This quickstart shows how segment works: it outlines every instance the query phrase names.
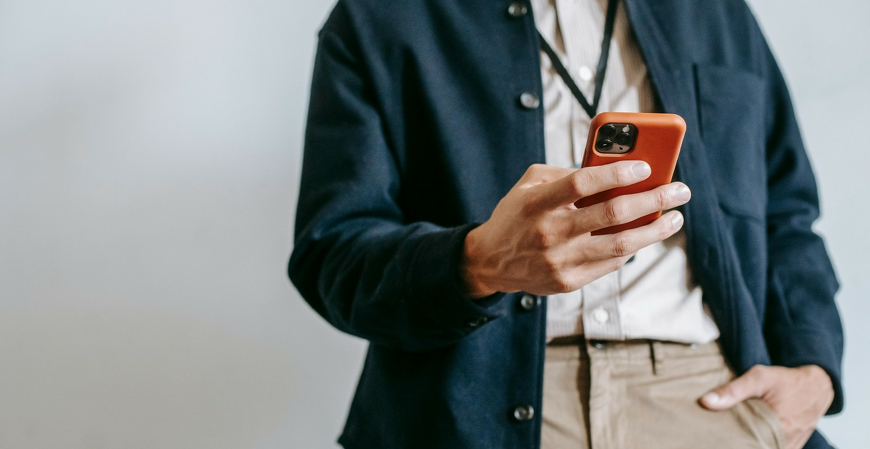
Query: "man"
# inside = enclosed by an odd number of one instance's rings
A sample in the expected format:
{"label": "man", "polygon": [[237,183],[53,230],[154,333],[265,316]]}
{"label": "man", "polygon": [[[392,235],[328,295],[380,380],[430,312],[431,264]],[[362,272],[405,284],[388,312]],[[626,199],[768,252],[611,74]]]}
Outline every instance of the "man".
{"label": "man", "polygon": [[[820,416],[843,409],[840,369],[843,333],[833,298],[838,286],[822,240],[810,229],[819,212],[816,188],[782,76],[748,8],[742,1],[600,0],[509,2],[501,0],[341,0],[322,29],[315,68],[290,277],[312,307],[337,328],[372,342],[340,444],[350,448],[658,448],[831,447],[814,429]],[[688,122],[677,170],[679,182],[584,209],[572,206],[577,199],[646,178],[649,166],[627,161],[602,167],[577,169],[590,119],[599,110],[678,113]],[[608,236],[593,236],[588,232],[676,206],[650,225]]]}

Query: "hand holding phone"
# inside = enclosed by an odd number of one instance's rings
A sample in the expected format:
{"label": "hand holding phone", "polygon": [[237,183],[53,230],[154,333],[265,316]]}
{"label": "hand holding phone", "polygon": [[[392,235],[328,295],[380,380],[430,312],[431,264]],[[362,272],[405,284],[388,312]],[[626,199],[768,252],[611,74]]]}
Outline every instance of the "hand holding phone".
{"label": "hand holding phone", "polygon": [[[623,160],[638,160],[646,162],[651,168],[651,175],[643,181],[627,186],[615,188],[580,199],[574,204],[579,208],[586,207],[612,199],[622,195],[645,192],[671,182],[687,125],[680,116],[673,114],[651,113],[625,113],[607,112],[599,114],[592,120],[583,161],[582,167],[591,167],[604,165]],[[652,222],[661,216],[661,210],[633,220],[630,222],[593,231],[591,235],[605,235],[639,227]]]}
{"label": "hand holding phone", "polygon": [[578,170],[537,164],[531,166],[517,183],[497,205],[489,219],[466,235],[460,267],[466,293],[475,298],[484,297],[497,292],[526,292],[543,295],[573,291],[619,268],[640,249],[669,237],[679,230],[683,222],[681,213],[674,211],[657,220],[662,211],[685,204],[690,198],[688,187],[678,183],[670,184],[686,125],[678,116],[662,114],[628,114],[606,113],[593,119],[584,167]]}

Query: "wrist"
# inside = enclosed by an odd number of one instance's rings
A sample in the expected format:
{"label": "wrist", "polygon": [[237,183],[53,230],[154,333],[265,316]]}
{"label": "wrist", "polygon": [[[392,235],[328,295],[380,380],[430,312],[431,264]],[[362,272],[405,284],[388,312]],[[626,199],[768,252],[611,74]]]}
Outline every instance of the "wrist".
{"label": "wrist", "polygon": [[829,374],[821,367],[817,365],[804,365],[802,368],[817,382],[824,385],[832,390],[833,390],[833,382]]}
{"label": "wrist", "polygon": [[482,246],[481,237],[481,227],[477,227],[467,234],[465,238],[460,269],[460,276],[464,286],[466,294],[475,299],[487,297],[499,291],[483,282],[483,278],[485,255]]}

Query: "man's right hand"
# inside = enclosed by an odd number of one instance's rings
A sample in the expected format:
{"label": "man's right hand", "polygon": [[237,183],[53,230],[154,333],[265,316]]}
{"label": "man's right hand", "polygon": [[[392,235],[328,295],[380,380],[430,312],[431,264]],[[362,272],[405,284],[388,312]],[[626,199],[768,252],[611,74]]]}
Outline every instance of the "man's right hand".
{"label": "man's right hand", "polygon": [[666,239],[678,231],[684,222],[678,210],[669,212],[650,224],[610,235],[592,236],[591,231],[627,222],[655,212],[673,208],[686,203],[692,195],[686,185],[676,182],[642,193],[621,196],[595,205],[579,209],[573,204],[581,198],[614,188],[634,184],[650,176],[650,165],[639,161],[622,161],[607,165],[576,170],[534,164],[496,207],[489,220],[470,232],[466,237],[461,270],[469,294],[473,297],[484,297],[497,292],[527,292],[539,295],[547,295],[574,291],[606,274],[619,269],[635,252],[653,243]]}

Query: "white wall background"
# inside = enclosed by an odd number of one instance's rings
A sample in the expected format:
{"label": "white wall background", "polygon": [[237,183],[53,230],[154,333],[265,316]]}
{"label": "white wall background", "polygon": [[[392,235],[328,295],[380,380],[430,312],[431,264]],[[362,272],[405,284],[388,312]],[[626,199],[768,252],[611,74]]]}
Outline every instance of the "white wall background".
{"label": "white wall background", "polygon": [[[363,360],[364,342],[333,331],[307,307],[285,279],[298,181],[301,139],[316,32],[331,5],[324,1],[279,0],[24,1],[0,0],[0,447],[12,449],[71,448],[333,448]],[[821,424],[831,440],[842,447],[863,447],[869,440],[870,390],[862,385],[870,343],[867,263],[870,241],[866,236],[869,153],[861,133],[870,121],[868,37],[870,6],[866,0],[793,1],[753,0],[753,4],[788,75],[822,190],[824,217],[818,228],[826,235],[844,287],[839,298],[848,334],[845,370],[849,399],[846,413]],[[845,122],[854,126],[851,140],[829,134]]]}

